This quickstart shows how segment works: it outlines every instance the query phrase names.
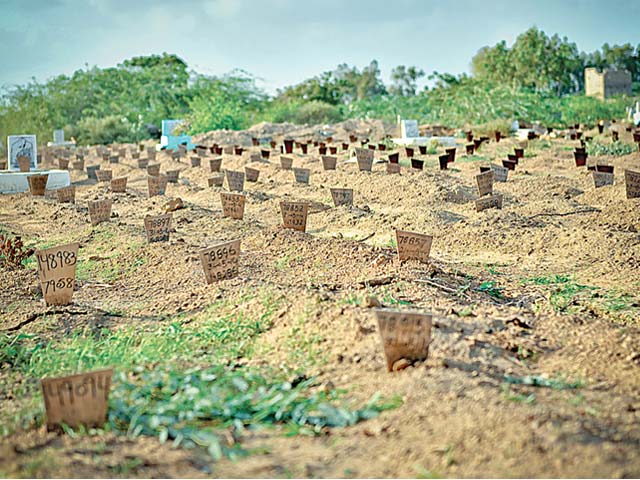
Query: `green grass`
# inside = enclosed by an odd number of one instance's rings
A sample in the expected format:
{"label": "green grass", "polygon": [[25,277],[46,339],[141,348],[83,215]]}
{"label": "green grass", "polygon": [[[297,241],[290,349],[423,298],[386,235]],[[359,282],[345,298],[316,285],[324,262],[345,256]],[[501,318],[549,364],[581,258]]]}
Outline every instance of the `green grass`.
{"label": "green grass", "polygon": [[622,156],[630,154],[636,151],[636,147],[634,145],[626,143],[620,141],[605,143],[594,140],[594,141],[587,143],[587,154],[594,156],[602,156],[606,155],[615,156]]}
{"label": "green grass", "polygon": [[504,377],[506,384],[521,385],[527,385],[536,387],[551,388],[556,390],[575,389],[582,388],[585,384],[582,380],[570,381],[565,378],[566,377],[559,376],[555,378],[549,378],[542,376],[533,376],[517,377],[506,375]]}
{"label": "green grass", "polygon": [[535,403],[536,399],[534,394],[525,395],[517,392],[512,389],[506,382],[502,386],[502,395],[506,400],[518,403],[522,403],[531,404]]}

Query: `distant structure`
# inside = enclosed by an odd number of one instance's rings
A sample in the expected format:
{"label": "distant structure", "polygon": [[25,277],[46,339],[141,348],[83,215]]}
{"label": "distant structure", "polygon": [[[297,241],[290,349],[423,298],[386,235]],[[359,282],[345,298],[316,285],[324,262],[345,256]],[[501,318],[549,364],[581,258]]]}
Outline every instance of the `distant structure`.
{"label": "distant structure", "polygon": [[631,95],[631,86],[632,80],[631,73],[625,70],[612,70],[606,69],[601,73],[595,67],[590,67],[584,69],[585,81],[585,94],[588,96],[593,96],[601,99],[605,99],[618,94],[622,94]]}

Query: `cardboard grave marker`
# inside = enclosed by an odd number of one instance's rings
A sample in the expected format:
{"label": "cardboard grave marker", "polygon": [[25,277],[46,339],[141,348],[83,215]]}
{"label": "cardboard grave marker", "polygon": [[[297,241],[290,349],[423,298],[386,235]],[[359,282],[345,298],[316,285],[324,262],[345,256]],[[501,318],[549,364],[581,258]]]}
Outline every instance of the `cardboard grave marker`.
{"label": "cardboard grave marker", "polygon": [[119,162],[119,156],[117,155],[113,155],[109,157],[109,163],[114,164],[118,164]]}
{"label": "cardboard grave marker", "polygon": [[210,172],[212,173],[216,172],[220,172],[222,161],[222,157],[217,157],[209,160],[209,164]]}
{"label": "cardboard grave marker", "polygon": [[166,172],[166,175],[168,183],[177,183],[179,178],[180,170],[171,170]]}
{"label": "cardboard grave marker", "polygon": [[[150,161],[155,161],[157,152],[156,153],[155,149],[148,149],[147,152],[147,162]],[[144,159],[140,159],[139,162],[143,160]],[[139,167],[142,168],[146,168],[144,167]]]}
{"label": "cardboard grave marker", "polygon": [[210,187],[222,187],[224,180],[224,176],[220,175],[216,176],[212,176],[207,179],[209,188]]}
{"label": "cardboard grave marker", "polygon": [[238,263],[240,252],[240,239],[222,243],[206,249],[200,252],[200,257],[204,272],[207,284],[235,277],[238,273]]}
{"label": "cardboard grave marker", "polygon": [[111,181],[110,188],[111,186],[111,191],[115,193],[125,193],[126,191],[127,181],[127,177],[117,177],[119,178],[112,179]]}
{"label": "cardboard grave marker", "polygon": [[411,160],[411,167],[414,169],[419,170],[423,170],[424,164],[424,162],[425,161],[413,158]]}
{"label": "cardboard grave marker", "polygon": [[234,219],[242,220],[243,218],[246,199],[246,195],[239,193],[233,193],[221,192],[220,194],[223,213],[223,217],[228,217]]}
{"label": "cardboard grave marker", "polygon": [[301,168],[293,168],[296,183],[298,183],[309,184],[310,170],[311,169]]}
{"label": "cardboard grave marker", "polygon": [[270,155],[270,150],[262,149],[261,148],[260,155],[261,153],[261,158],[265,159],[269,159]]}
{"label": "cardboard grave marker", "polygon": [[144,224],[148,243],[169,241],[172,219],[172,213],[155,216],[146,216],[144,219]]}
{"label": "cardboard grave marker", "polygon": [[506,160],[502,160],[502,163],[505,168],[509,170],[515,171],[516,166],[516,162],[514,161]]}
{"label": "cardboard grave marker", "polygon": [[248,182],[257,182],[259,177],[260,171],[260,170],[253,168],[249,167],[245,167],[245,177]]}
{"label": "cardboard grave marker", "polygon": [[47,305],[66,305],[70,303],[74,291],[77,256],[79,247],[79,243],[74,243],[65,245],[53,247],[47,249],[36,251],[36,257],[38,264],[38,274],[44,298]]}
{"label": "cardboard grave marker", "polygon": [[32,175],[28,176],[28,182],[31,195],[36,196],[44,196],[48,179],[49,174],[39,174],[37,175]]}
{"label": "cardboard grave marker", "polygon": [[110,368],[102,370],[62,377],[41,379],[41,386],[46,412],[46,424],[48,430],[52,430],[64,423],[74,429],[82,425],[89,427],[102,427],[107,420],[108,400],[114,369]]}
{"label": "cardboard grave marker", "polygon": [[244,172],[229,170],[225,171],[227,182],[227,184],[230,191],[235,191],[242,192],[244,188],[245,175]]}
{"label": "cardboard grave marker", "polygon": [[144,158],[146,159],[139,159],[137,160],[137,164],[138,168],[143,169],[147,169],[149,166],[150,159],[148,158]]}
{"label": "cardboard grave marker", "polygon": [[140,158],[140,154],[139,152],[135,152],[131,154],[131,158],[135,160],[138,160]]}
{"label": "cardboard grave marker", "polygon": [[625,172],[625,179],[626,195],[627,199],[636,198],[640,198],[640,172],[630,170],[626,169]]}
{"label": "cardboard grave marker", "polygon": [[388,163],[387,166],[387,173],[390,174],[399,174],[401,171],[401,166],[398,164],[400,163]]}
{"label": "cardboard grave marker", "polygon": [[160,175],[156,176],[147,176],[148,192],[148,196],[150,197],[158,195],[164,195],[165,193],[168,180],[166,175]]}
{"label": "cardboard grave marker", "polygon": [[251,152],[249,156],[249,161],[253,163],[254,162],[261,162],[262,158],[260,153],[256,152]]}
{"label": "cardboard grave marker", "polygon": [[321,155],[326,155],[327,153],[327,147],[325,146],[320,146],[318,149],[318,153]]}
{"label": "cardboard grave marker", "polygon": [[399,154],[400,153],[396,152],[388,155],[388,159],[390,163],[398,164],[399,162]]}
{"label": "cardboard grave marker", "polygon": [[283,201],[279,203],[283,220],[283,224],[284,228],[305,232],[306,228],[309,204],[305,202],[291,202]]}
{"label": "cardboard grave marker", "polygon": [[493,171],[488,171],[475,176],[479,195],[482,196],[480,197],[491,194],[493,191],[493,182],[494,176]]}
{"label": "cardboard grave marker", "polygon": [[353,189],[341,188],[331,188],[330,190],[334,204],[337,207],[343,205],[351,206],[353,203]]}
{"label": "cardboard grave marker", "polygon": [[492,194],[480,198],[475,201],[476,211],[479,212],[487,209],[494,208],[501,209],[503,202],[503,194]]}
{"label": "cardboard grave marker", "polygon": [[97,176],[96,171],[100,169],[100,165],[92,165],[86,167],[86,170],[88,178],[97,181]]}
{"label": "cardboard grave marker", "polygon": [[84,170],[85,166],[85,164],[84,160],[78,160],[71,163],[71,166],[73,170],[81,171]]}
{"label": "cardboard grave marker", "polygon": [[147,171],[147,174],[151,176],[158,176],[160,173],[160,164],[151,164],[146,167]]}
{"label": "cardboard grave marker", "polygon": [[448,154],[444,154],[446,155],[440,155],[439,158],[439,162],[440,170],[447,170],[450,157]]}
{"label": "cardboard grave marker", "polygon": [[415,312],[405,312],[383,309],[375,310],[387,365],[387,371],[393,371],[393,366],[398,360],[405,359],[409,361],[419,361],[427,359],[429,346],[431,341],[432,315]]}
{"label": "cardboard grave marker", "polygon": [[190,157],[191,168],[192,167],[200,167],[201,165],[201,158],[199,157]]}
{"label": "cardboard grave marker", "polygon": [[336,155],[338,150],[337,146],[330,146],[329,149],[329,153],[332,155]]}
{"label": "cardboard grave marker", "polygon": [[595,188],[598,188],[609,185],[613,185],[614,181],[614,174],[612,173],[596,171],[593,171],[592,174]]}
{"label": "cardboard grave marker", "polygon": [[508,169],[499,165],[491,164],[490,166],[491,170],[493,173],[493,180],[497,182],[507,182],[508,176]]}
{"label": "cardboard grave marker", "polygon": [[292,169],[293,159],[289,157],[281,156],[280,159],[280,163],[281,169],[288,170]]}
{"label": "cardboard grave marker", "polygon": [[366,149],[360,148],[355,148],[357,162],[360,171],[371,171],[372,169],[374,154],[373,150]]}
{"label": "cardboard grave marker", "polygon": [[337,161],[337,157],[333,156],[328,156],[325,155],[321,156],[324,171],[325,170],[335,170],[336,168]]}
{"label": "cardboard grave marker", "polygon": [[96,225],[103,222],[109,221],[111,215],[112,199],[102,199],[104,200],[90,201],[88,202],[89,212],[92,225]]}
{"label": "cardboard grave marker", "polygon": [[284,143],[284,147],[285,153],[290,154],[293,152],[294,140],[290,139],[286,139],[282,142]]}
{"label": "cardboard grave marker", "polygon": [[58,165],[61,170],[65,170],[68,169],[69,164],[70,160],[68,159],[63,158],[59,158],[58,161]]}
{"label": "cardboard grave marker", "polygon": [[67,187],[63,187],[56,190],[57,198],[59,203],[75,203],[75,186],[72,185]]}
{"label": "cardboard grave marker", "polygon": [[396,238],[398,258],[401,263],[407,260],[416,260],[423,263],[428,263],[433,237],[429,235],[408,231],[396,230]]}
{"label": "cardboard grave marker", "polygon": [[112,180],[112,170],[108,170],[97,169],[95,172],[98,182],[107,182]]}
{"label": "cardboard grave marker", "polygon": [[103,153],[102,156],[102,161],[104,162],[108,162],[109,160],[109,153]]}

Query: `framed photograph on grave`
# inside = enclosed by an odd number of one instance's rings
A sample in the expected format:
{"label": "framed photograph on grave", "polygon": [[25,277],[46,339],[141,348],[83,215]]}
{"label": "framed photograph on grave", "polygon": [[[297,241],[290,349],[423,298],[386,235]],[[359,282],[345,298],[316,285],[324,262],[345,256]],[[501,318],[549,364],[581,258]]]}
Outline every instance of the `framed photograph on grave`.
{"label": "framed photograph on grave", "polygon": [[26,157],[30,158],[30,169],[34,171],[37,167],[37,146],[36,135],[15,135],[11,136],[8,136],[7,142],[8,148],[8,168],[12,171],[20,171],[18,160],[18,157]]}

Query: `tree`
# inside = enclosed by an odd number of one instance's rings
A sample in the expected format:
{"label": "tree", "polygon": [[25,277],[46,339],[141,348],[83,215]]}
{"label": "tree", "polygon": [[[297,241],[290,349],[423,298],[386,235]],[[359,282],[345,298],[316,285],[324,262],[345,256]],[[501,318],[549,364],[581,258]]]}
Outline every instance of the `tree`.
{"label": "tree", "polygon": [[417,67],[413,66],[408,67],[408,68],[403,65],[399,65],[392,70],[391,74],[392,84],[389,89],[389,93],[399,96],[412,96],[416,95],[417,85],[417,80],[425,76],[425,72]]}

